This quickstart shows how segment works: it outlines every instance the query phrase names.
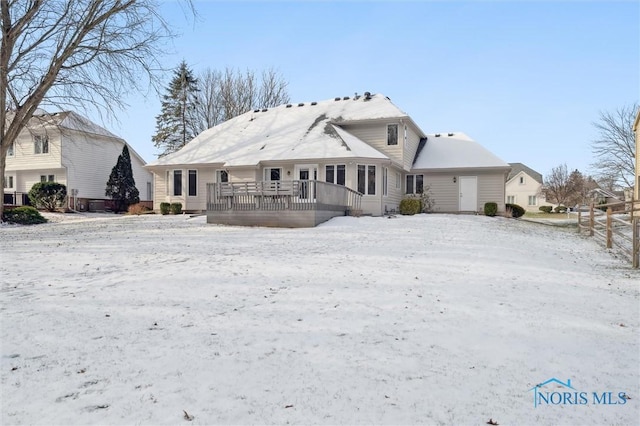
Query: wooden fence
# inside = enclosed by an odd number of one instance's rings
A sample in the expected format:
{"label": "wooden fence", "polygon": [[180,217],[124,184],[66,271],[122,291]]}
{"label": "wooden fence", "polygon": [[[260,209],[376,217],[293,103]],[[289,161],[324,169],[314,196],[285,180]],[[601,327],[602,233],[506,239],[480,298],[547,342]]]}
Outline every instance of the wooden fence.
{"label": "wooden fence", "polygon": [[621,252],[631,259],[633,268],[639,268],[640,264],[640,207],[637,202],[620,202],[596,205],[592,203],[587,210],[579,209],[578,214],[578,232],[588,231],[590,236],[594,237],[605,245],[609,249],[616,247]]}

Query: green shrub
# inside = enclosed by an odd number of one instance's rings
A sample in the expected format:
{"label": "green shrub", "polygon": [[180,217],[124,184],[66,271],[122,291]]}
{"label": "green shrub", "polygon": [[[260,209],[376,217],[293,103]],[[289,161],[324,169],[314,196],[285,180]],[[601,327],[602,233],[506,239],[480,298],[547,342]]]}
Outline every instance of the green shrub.
{"label": "green shrub", "polygon": [[34,207],[28,206],[22,206],[11,209],[5,210],[3,216],[3,220],[7,222],[19,224],[28,225],[46,223],[47,221]]}
{"label": "green shrub", "polygon": [[420,213],[422,210],[422,204],[420,198],[409,197],[401,200],[399,207],[400,214],[405,215],[412,215]]}
{"label": "green shrub", "polygon": [[553,210],[557,213],[566,213],[567,209],[567,207],[563,206],[558,206]]}
{"label": "green shrub", "polygon": [[182,204],[180,203],[172,203],[171,202],[170,207],[171,214],[177,215],[182,213]]}
{"label": "green shrub", "polygon": [[169,214],[170,210],[170,203],[165,202],[161,202],[160,205],[160,212],[162,215],[166,215]]}
{"label": "green shrub", "polygon": [[541,211],[545,213],[551,214],[550,213],[552,212],[553,208],[552,206],[540,206],[539,209]]}
{"label": "green shrub", "polygon": [[56,182],[39,182],[34,184],[28,194],[31,204],[36,207],[42,208],[48,211],[54,211],[64,203],[67,193],[66,186]]}
{"label": "green shrub", "polygon": [[514,218],[518,218],[524,215],[525,211],[525,209],[520,206],[516,204],[506,204],[506,209],[510,211],[511,211],[511,216]]}
{"label": "green shrub", "polygon": [[484,213],[486,216],[490,216],[492,217],[496,215],[498,210],[498,206],[496,202],[486,202],[484,206]]}

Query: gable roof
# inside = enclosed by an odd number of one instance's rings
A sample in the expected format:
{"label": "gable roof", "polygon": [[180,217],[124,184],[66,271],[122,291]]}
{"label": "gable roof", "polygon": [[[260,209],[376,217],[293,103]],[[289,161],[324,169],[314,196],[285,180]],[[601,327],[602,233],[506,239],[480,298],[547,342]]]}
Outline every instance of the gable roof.
{"label": "gable roof", "polygon": [[400,119],[409,119],[408,115],[395,106],[388,98],[380,94],[368,96],[338,98],[317,102],[282,105],[274,108],[250,111],[220,124],[201,133],[177,152],[164,156],[149,164],[153,166],[188,164],[219,164],[229,166],[254,166],[261,162],[270,161],[334,158],[368,158],[383,159],[388,157],[339,126],[343,123],[368,121],[387,118]]}
{"label": "gable roof", "polygon": [[508,181],[515,177],[515,176],[521,172],[524,172],[539,183],[542,184],[543,182],[543,178],[541,174],[521,163],[509,163],[512,169],[507,178],[507,182]]}
{"label": "gable roof", "polygon": [[508,169],[509,165],[498,157],[463,133],[457,132],[453,133],[433,134],[427,135],[426,141],[418,153],[412,167],[414,169],[427,169],[431,170],[446,169],[473,168],[499,168]]}

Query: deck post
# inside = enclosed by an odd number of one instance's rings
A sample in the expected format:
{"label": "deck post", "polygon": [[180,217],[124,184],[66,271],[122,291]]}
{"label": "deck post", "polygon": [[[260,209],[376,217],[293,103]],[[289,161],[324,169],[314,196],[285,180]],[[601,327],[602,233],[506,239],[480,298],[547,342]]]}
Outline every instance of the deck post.
{"label": "deck post", "polygon": [[594,236],[594,228],[595,224],[594,211],[594,203],[591,203],[590,206],[589,226],[589,234],[590,236]]}
{"label": "deck post", "polygon": [[632,267],[636,269],[640,267],[640,218],[635,217],[632,222]]}
{"label": "deck post", "polygon": [[611,207],[607,207],[606,216],[606,248],[609,248],[608,249],[612,248],[612,219],[611,217],[612,213],[612,209]]}

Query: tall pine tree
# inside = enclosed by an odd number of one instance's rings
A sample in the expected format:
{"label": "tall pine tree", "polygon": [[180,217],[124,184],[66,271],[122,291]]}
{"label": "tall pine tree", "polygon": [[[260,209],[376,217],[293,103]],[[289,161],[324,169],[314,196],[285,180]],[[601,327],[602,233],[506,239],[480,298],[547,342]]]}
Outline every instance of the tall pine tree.
{"label": "tall pine tree", "polygon": [[129,205],[139,203],[139,192],[136,187],[131,165],[131,161],[129,151],[126,143],[116,164],[112,169],[106,188],[105,195],[112,198],[114,202],[114,208],[115,212],[125,211]]}
{"label": "tall pine tree", "polygon": [[196,128],[194,120],[198,82],[184,60],[174,72],[174,76],[167,88],[167,93],[163,96],[161,113],[156,118],[156,134],[151,138],[155,146],[162,151],[161,156],[177,151],[195,136],[193,129]]}

